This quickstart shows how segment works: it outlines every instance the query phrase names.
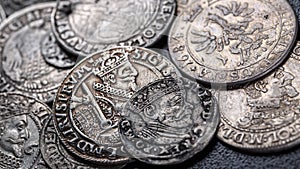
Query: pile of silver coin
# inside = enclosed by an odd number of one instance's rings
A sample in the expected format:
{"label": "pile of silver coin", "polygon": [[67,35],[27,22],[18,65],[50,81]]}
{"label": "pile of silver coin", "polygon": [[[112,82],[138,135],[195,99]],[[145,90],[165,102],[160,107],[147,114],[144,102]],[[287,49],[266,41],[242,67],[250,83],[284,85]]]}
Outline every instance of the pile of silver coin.
{"label": "pile of silver coin", "polygon": [[32,0],[0,0],[0,17],[0,169],[59,169],[63,168],[74,169],[120,169],[131,163],[139,162],[149,165],[176,165],[185,162],[203,151],[215,137],[229,145],[245,152],[258,153],[267,153],[280,152],[300,145],[300,42],[297,42],[298,18],[287,0],[60,0],[51,2]]}

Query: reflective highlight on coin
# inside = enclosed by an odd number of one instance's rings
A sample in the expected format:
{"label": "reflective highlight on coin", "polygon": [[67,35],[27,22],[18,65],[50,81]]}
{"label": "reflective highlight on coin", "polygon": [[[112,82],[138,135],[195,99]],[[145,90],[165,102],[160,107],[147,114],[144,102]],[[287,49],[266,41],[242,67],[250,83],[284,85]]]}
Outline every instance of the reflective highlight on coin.
{"label": "reflective highlight on coin", "polygon": [[300,123],[299,118],[300,111],[299,106],[299,95],[300,89],[299,82],[300,78],[298,69],[300,64],[300,44],[299,41],[292,55],[282,67],[280,67],[267,77],[238,90],[230,91],[221,91],[219,99],[221,118],[221,124],[219,127],[218,137],[223,141],[233,146],[251,151],[259,152],[280,151],[296,145],[300,143],[300,134],[299,127]]}
{"label": "reflective highlight on coin", "polygon": [[86,1],[82,0],[74,2],[70,0],[60,2],[57,10],[52,17],[53,30],[56,37],[62,45],[65,48],[72,53],[81,56],[86,56],[92,53],[114,46],[137,46],[146,47],[155,43],[166,30],[169,26],[174,16],[176,3],[172,0],[115,0],[93,1]]}
{"label": "reflective highlight on coin", "polygon": [[65,79],[59,89],[54,105],[54,119],[56,128],[59,136],[67,150],[77,157],[99,164],[123,164],[129,161],[130,159],[124,150],[119,136],[118,125],[123,104],[133,95],[133,93],[143,86],[155,80],[167,77],[172,77],[176,78],[179,76],[175,67],[172,63],[159,54],[148,49],[136,47],[116,47],[92,55],[87,58],[76,66]]}
{"label": "reflective highlight on coin", "polygon": [[291,50],[296,38],[296,33],[298,27],[294,13],[286,0],[269,0],[265,1],[255,0],[238,0],[232,1],[222,0],[214,1],[204,0],[196,3],[196,5],[183,12],[173,25],[169,38],[169,49],[174,61],[182,71],[191,77],[207,83],[219,83],[233,85],[244,83],[257,79],[261,77],[272,70],[282,62]]}
{"label": "reflective highlight on coin", "polygon": [[163,165],[180,163],[188,159],[205,148],[213,137],[219,123],[219,114],[217,110],[217,104],[211,93],[194,82],[184,79],[180,81],[170,78],[156,81],[144,87],[133,95],[133,97],[127,102],[123,111],[122,119],[119,124],[119,128],[123,144],[128,153],[139,160],[150,164]]}

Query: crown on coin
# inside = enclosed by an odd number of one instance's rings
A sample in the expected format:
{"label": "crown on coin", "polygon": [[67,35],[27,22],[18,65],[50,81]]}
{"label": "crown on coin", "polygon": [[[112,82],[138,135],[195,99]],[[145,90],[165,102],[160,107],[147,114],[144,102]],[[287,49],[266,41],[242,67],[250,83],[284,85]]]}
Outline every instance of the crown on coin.
{"label": "crown on coin", "polygon": [[29,102],[28,99],[16,96],[17,97],[13,96],[7,95],[9,96],[0,96],[0,102],[1,100],[0,107],[0,121],[5,120],[11,118],[15,116],[21,116],[19,115],[29,114],[30,110],[29,108],[31,107]]}
{"label": "crown on coin", "polygon": [[180,85],[177,83],[179,82],[172,78],[168,78],[166,79],[162,79],[155,82],[149,85],[136,94],[132,98],[130,101],[130,105],[129,106],[130,108],[138,111],[138,112],[142,111],[145,107],[154,102],[158,99],[168,94],[173,92],[177,93],[177,92],[181,91]]}
{"label": "crown on coin", "polygon": [[119,51],[115,51],[112,53],[107,53],[103,55],[104,56],[95,61],[97,62],[96,63],[97,67],[94,71],[94,72],[98,77],[102,77],[111,72],[122,65],[129,61],[128,57],[129,53],[124,50],[117,50]]}

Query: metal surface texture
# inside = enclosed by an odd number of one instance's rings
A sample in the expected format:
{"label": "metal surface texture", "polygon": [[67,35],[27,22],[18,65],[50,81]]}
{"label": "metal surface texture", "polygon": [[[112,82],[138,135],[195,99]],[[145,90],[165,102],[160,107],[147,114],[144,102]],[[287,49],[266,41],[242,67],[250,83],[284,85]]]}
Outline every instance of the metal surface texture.
{"label": "metal surface texture", "polygon": [[20,94],[8,93],[10,94],[0,94],[0,160],[0,169],[25,169],[34,168],[42,165],[39,164],[41,159],[39,141],[42,127],[51,114],[51,110],[47,106],[41,102],[34,99],[35,98],[30,98]]}
{"label": "metal surface texture", "polygon": [[52,25],[55,36],[63,47],[70,52],[76,55],[83,57],[95,52],[114,46],[135,46],[146,47],[151,45],[158,41],[172,22],[174,16],[176,5],[175,1],[165,0],[106,0],[102,1],[86,0],[70,0],[68,1],[60,1],[57,10],[53,13],[52,20]]}
{"label": "metal surface texture", "polygon": [[[0,92],[17,92],[34,97],[45,102],[53,101],[57,89],[69,70],[56,67],[48,64],[44,58],[48,58],[56,63],[57,66],[64,67],[65,63],[69,63],[64,60],[69,57],[57,46],[54,39],[50,36],[51,32],[50,16],[56,4],[55,2],[51,2],[47,3],[37,4],[17,12],[12,15],[0,25],[0,31],[1,40],[0,45],[0,69],[1,73],[0,78]],[[67,65],[68,67],[72,65]]]}
{"label": "metal surface texture", "polygon": [[2,6],[0,4],[0,24],[6,17],[6,15],[4,10]]}
{"label": "metal surface texture", "polygon": [[48,119],[48,120],[44,126],[42,132],[40,141],[41,151],[43,157],[46,162],[51,169],[59,169],[63,168],[70,169],[117,169],[123,167],[121,166],[105,166],[93,165],[93,164],[82,161],[81,159],[75,158],[68,153],[62,145],[55,130],[55,127],[53,122],[52,117]]}
{"label": "metal surface texture", "polygon": [[196,83],[186,79],[177,80],[172,78],[167,78],[156,81],[145,86],[134,94],[124,107],[122,114],[122,119],[119,123],[121,138],[126,151],[138,160],[151,164],[160,165],[171,165],[181,163],[192,157],[206,147],[213,137],[219,123],[218,105],[212,95],[209,91],[201,87]]}
{"label": "metal surface texture", "polygon": [[296,145],[300,143],[300,133],[299,128],[300,124],[299,117],[300,112],[299,107],[300,76],[299,76],[300,54],[300,42],[298,42],[291,56],[284,65],[278,68],[271,74],[265,78],[256,82],[250,84],[241,89],[230,91],[220,91],[219,101],[221,117],[221,122],[218,133],[218,137],[223,141],[233,146],[255,152],[266,152],[284,150]]}
{"label": "metal surface texture", "polygon": [[[45,2],[51,1],[51,0],[1,0],[0,3],[3,7],[5,11],[6,14],[9,15],[13,14],[13,13],[22,9],[28,6],[36,4],[36,3]],[[56,1],[57,0],[53,0],[52,1]]]}
{"label": "metal surface texture", "polygon": [[298,28],[295,15],[291,7],[286,0],[268,0],[264,1],[258,0],[237,0],[233,1],[221,0],[204,0],[200,1],[196,1],[177,18],[174,23],[169,36],[169,50],[173,60],[183,72],[191,77],[205,83],[227,84],[229,86],[233,86],[249,82],[259,78],[265,75],[277,67],[287,57],[293,46],[296,39]]}
{"label": "metal surface texture", "polygon": [[76,66],[65,79],[59,89],[53,108],[55,125],[59,136],[67,150],[71,152],[78,157],[99,164],[113,164],[117,165],[126,163],[131,160],[128,155],[124,150],[119,136],[118,125],[120,114],[124,104],[138,89],[155,80],[167,77],[171,77],[175,78],[179,76],[175,66],[161,55],[148,49],[135,47],[116,47],[91,55]]}

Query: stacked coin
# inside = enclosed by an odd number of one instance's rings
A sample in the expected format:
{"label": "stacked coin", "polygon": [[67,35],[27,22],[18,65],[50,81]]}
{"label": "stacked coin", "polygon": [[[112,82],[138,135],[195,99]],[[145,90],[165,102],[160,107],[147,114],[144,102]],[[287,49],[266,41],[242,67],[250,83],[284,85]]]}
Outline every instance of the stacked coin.
{"label": "stacked coin", "polygon": [[298,28],[297,18],[287,0],[91,0],[62,0],[55,2],[38,3],[34,1],[1,1],[0,16],[0,144],[0,168],[121,168],[137,160],[143,163],[153,165],[178,165],[192,158],[204,150],[215,137],[232,146],[246,151],[264,153],[279,151],[298,145],[300,138],[299,105],[299,80],[300,42],[296,43]]}

